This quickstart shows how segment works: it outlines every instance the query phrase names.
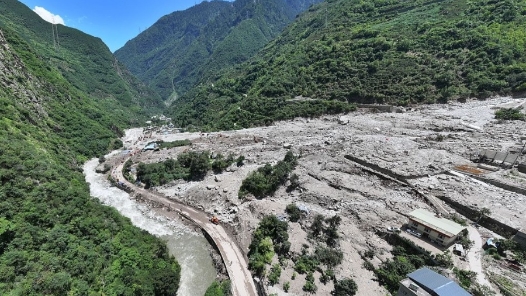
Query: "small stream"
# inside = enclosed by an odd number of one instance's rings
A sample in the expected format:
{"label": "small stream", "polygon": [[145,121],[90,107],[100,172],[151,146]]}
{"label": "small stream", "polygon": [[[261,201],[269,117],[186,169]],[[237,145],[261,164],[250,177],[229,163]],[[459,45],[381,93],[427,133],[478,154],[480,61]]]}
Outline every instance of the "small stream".
{"label": "small stream", "polygon": [[95,158],[85,163],[83,168],[86,181],[90,184],[90,195],[97,198],[104,204],[112,207],[116,209],[124,216],[129,218],[134,225],[148,232],[165,240],[170,253],[175,257],[181,266],[181,281],[179,290],[177,295],[182,296],[194,296],[203,295],[208,287],[215,279],[217,274],[212,261],[209,251],[209,245],[207,241],[201,233],[197,233],[184,225],[175,221],[171,221],[157,214],[146,206],[135,201],[130,198],[129,194],[112,186],[103,174],[96,173],[95,170],[98,164],[98,159]]}

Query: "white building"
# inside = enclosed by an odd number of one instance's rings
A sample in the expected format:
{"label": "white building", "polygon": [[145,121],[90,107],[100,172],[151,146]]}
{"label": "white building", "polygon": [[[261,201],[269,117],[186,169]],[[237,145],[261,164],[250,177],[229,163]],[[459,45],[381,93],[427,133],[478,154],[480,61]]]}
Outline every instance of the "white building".
{"label": "white building", "polygon": [[452,244],[465,227],[453,221],[446,219],[424,209],[417,209],[409,214],[408,227],[422,234],[422,237],[428,238],[444,246],[448,246]]}

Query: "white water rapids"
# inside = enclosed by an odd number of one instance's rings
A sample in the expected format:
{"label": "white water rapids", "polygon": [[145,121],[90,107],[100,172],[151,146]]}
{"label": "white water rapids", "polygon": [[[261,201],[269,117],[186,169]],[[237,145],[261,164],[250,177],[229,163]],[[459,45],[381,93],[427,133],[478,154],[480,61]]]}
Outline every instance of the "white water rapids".
{"label": "white water rapids", "polygon": [[180,223],[166,219],[167,218],[158,215],[147,207],[131,199],[129,194],[112,186],[103,174],[96,173],[95,170],[98,164],[98,159],[95,158],[85,163],[83,168],[86,181],[90,184],[90,195],[98,199],[104,204],[112,207],[116,209],[124,216],[129,218],[134,225],[149,232],[154,235],[162,238],[167,244],[169,251],[177,260],[181,266],[181,278],[180,287],[177,295],[182,296],[193,296],[204,295],[207,288],[216,278],[216,272],[211,259],[208,248],[208,243],[202,234],[199,234]]}

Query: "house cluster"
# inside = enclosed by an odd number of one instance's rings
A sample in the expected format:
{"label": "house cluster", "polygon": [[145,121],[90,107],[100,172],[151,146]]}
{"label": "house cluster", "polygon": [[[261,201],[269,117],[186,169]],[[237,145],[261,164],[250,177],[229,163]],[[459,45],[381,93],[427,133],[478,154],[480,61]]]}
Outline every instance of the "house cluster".
{"label": "house cluster", "polygon": [[[441,246],[446,247],[453,245],[461,234],[465,227],[451,220],[445,218],[439,215],[423,209],[417,209],[408,214],[407,228],[407,232],[421,238],[429,240],[434,243]],[[397,296],[466,296],[471,295],[456,283],[452,280],[426,267],[424,267],[409,274],[400,283]],[[461,244],[455,244],[454,248],[454,252],[458,254],[464,255],[464,251]]]}

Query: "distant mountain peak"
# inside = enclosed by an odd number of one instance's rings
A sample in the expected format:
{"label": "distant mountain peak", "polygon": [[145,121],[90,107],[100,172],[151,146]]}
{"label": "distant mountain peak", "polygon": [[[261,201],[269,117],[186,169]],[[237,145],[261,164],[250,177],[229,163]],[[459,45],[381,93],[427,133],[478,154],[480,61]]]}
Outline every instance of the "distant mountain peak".
{"label": "distant mountain peak", "polygon": [[177,11],[162,17],[156,23],[133,39],[127,42],[124,47],[115,52],[116,57],[145,83],[159,92],[163,99],[168,100],[183,94],[197,83],[214,73],[245,61],[260,50],[266,43],[279,34],[284,27],[293,20],[295,16],[310,5],[322,0],[287,1],[283,0],[238,0],[233,2],[219,1],[203,2],[184,11]]}

